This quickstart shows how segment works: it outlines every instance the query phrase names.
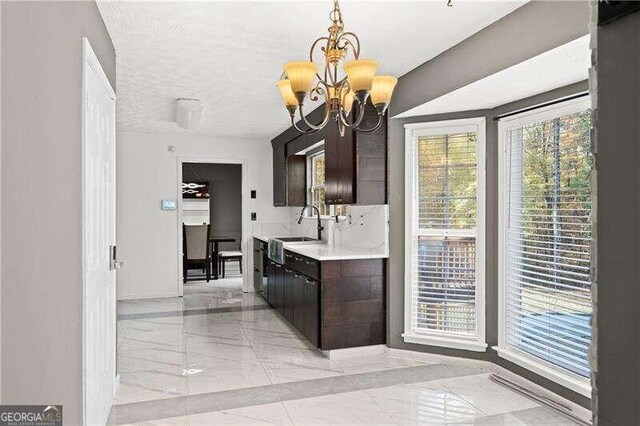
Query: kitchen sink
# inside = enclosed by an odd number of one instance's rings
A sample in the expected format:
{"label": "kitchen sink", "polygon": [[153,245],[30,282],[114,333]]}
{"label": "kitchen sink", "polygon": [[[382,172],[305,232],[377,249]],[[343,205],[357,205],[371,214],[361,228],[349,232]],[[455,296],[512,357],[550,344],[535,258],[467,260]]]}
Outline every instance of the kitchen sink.
{"label": "kitchen sink", "polygon": [[302,245],[305,244],[317,244],[321,242],[317,240],[309,237],[298,236],[300,237],[285,237],[269,238],[268,243],[268,258],[278,263],[283,264],[284,262],[284,247],[285,243],[293,243]]}

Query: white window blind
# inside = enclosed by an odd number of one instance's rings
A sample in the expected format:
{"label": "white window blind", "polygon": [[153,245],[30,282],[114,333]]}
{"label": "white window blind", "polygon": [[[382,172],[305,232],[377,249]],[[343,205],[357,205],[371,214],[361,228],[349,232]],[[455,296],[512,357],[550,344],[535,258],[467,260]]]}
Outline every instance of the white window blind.
{"label": "white window blind", "polygon": [[587,354],[591,339],[590,323],[592,310],[590,273],[591,259],[591,196],[589,178],[592,168],[590,137],[590,112],[582,108],[583,101],[563,107],[555,108],[500,126],[504,136],[503,208],[501,254],[503,264],[501,282],[502,300],[501,321],[503,326],[500,347],[551,368],[573,380],[582,378],[586,381],[590,373]]}
{"label": "white window blind", "polygon": [[429,123],[421,127],[414,127],[408,134],[411,148],[408,156],[411,192],[407,209],[410,215],[407,235],[409,260],[407,266],[408,274],[405,340],[421,343],[475,350],[485,350],[484,333],[483,252],[478,230],[484,230],[483,214],[484,198],[484,121],[464,120],[447,123]]}

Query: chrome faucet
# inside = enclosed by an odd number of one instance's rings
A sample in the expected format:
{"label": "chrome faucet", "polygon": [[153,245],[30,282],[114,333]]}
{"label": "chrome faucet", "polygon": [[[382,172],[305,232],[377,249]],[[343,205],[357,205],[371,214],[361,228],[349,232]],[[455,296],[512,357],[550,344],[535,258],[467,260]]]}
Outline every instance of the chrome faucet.
{"label": "chrome faucet", "polygon": [[307,205],[302,208],[298,221],[298,225],[302,223],[304,213],[307,208],[311,208],[315,210],[317,214],[317,224],[318,240],[322,240],[322,231],[324,228],[321,223],[321,217],[319,209],[316,206],[312,205]]}

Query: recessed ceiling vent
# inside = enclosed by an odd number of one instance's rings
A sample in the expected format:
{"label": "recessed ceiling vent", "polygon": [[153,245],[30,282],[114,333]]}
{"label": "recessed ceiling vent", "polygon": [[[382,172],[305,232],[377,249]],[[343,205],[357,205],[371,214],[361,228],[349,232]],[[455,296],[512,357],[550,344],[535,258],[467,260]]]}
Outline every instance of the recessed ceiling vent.
{"label": "recessed ceiling vent", "polygon": [[176,120],[178,127],[180,127],[189,130],[194,130],[198,128],[202,120],[203,103],[200,100],[196,99],[179,98],[176,102]]}

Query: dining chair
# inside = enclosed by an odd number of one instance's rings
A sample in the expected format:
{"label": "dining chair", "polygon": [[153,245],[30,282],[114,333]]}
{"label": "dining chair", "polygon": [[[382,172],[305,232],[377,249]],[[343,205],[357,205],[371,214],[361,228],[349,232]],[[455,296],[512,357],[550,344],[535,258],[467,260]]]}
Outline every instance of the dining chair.
{"label": "dining chair", "polygon": [[219,265],[218,269],[222,271],[222,278],[225,278],[226,268],[226,262],[231,261],[238,261],[239,269],[242,275],[242,259],[241,242],[239,242],[239,246],[237,251],[232,250],[230,251],[221,251],[218,253]]}
{"label": "dining chair", "polygon": [[210,225],[206,224],[200,225],[189,225],[183,224],[183,279],[186,284],[187,280],[187,272],[190,266],[204,264],[204,268],[206,275],[206,281],[209,282],[211,278],[211,254],[209,241],[210,237]]}

